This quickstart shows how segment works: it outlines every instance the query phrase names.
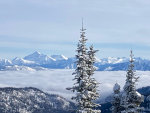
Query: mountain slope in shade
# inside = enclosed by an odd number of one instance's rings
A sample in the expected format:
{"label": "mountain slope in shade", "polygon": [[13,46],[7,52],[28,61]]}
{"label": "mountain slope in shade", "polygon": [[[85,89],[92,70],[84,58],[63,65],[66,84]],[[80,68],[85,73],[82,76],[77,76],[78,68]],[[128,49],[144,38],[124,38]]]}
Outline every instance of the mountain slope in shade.
{"label": "mountain slope in shade", "polygon": [[12,62],[10,60],[6,59],[0,59],[0,66],[7,66],[12,65]]}
{"label": "mountain slope in shade", "polygon": [[71,102],[70,102],[64,98],[60,96],[56,95],[50,94],[45,93],[38,89],[30,87],[26,88],[0,88],[0,113],[73,113],[75,105]]}
{"label": "mountain slope in shade", "polygon": [[25,65],[23,66],[27,65],[26,66],[36,65],[36,63],[34,61],[26,60],[25,59],[16,57],[16,58],[12,60],[13,65]]}

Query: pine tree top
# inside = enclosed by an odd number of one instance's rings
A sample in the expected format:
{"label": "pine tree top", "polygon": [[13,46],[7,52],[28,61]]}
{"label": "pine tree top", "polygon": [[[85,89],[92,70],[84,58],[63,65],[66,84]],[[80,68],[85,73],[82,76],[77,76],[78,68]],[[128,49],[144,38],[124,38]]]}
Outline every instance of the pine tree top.
{"label": "pine tree top", "polygon": [[120,93],[120,85],[117,83],[116,83],[113,88],[114,92],[118,92],[119,91]]}

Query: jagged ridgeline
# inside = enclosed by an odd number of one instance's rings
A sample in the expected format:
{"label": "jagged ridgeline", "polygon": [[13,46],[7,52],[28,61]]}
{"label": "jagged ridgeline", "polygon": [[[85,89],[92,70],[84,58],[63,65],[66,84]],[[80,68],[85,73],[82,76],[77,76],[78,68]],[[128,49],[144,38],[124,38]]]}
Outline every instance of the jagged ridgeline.
{"label": "jagged ridgeline", "polygon": [[[74,69],[76,68],[76,64],[74,63],[76,60],[76,58],[75,57],[67,58],[66,56],[62,55],[53,55],[49,56],[41,53],[39,52],[35,52],[31,54],[26,56],[23,58],[19,58],[17,57],[12,60],[4,59],[0,59],[0,70],[30,70],[28,71],[35,70],[44,70],[45,68],[52,69]],[[96,66],[98,71],[114,71],[123,70],[127,70],[129,62],[128,63],[129,59],[124,57],[122,58],[115,58],[111,57],[105,58],[100,59],[96,57],[96,61],[95,66]],[[134,62],[136,71],[137,70],[141,70],[143,71],[147,70],[150,70],[150,60],[138,58],[135,58],[135,62]]]}

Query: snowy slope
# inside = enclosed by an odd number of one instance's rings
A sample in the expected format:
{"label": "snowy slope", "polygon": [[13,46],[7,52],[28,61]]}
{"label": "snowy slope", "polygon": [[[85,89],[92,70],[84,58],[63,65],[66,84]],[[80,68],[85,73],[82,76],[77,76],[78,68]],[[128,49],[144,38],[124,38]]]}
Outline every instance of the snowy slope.
{"label": "snowy slope", "polygon": [[0,100],[0,113],[71,113],[72,110],[74,106],[74,104],[68,101],[64,98],[60,96],[56,95],[50,94],[45,93],[38,89],[30,87],[26,88],[13,88],[10,87],[6,88],[0,88],[0,95],[1,93]]}
{"label": "snowy slope", "polygon": [[119,63],[128,62],[128,58],[122,57],[124,58],[119,58],[111,57],[107,57],[109,58],[104,58],[99,61],[99,63],[104,64],[115,64]]}
{"label": "snowy slope", "polygon": [[0,66],[5,66],[12,65],[12,62],[10,60],[6,59],[0,59]]}
{"label": "snowy slope", "polygon": [[61,60],[68,60],[68,58],[66,56],[62,55],[52,55],[50,56],[56,60],[56,61]]}
{"label": "snowy slope", "polygon": [[27,66],[36,65],[36,63],[34,61],[26,60],[25,59],[16,57],[16,58],[12,60],[13,65],[26,65]]}
{"label": "snowy slope", "polygon": [[12,66],[7,66],[2,70],[5,71],[21,71],[19,70],[24,71],[35,71],[35,69],[25,66],[22,66],[14,65]]}
{"label": "snowy slope", "polygon": [[36,51],[35,53],[34,51],[34,53],[24,57],[25,60],[34,61],[35,63],[42,64],[47,64],[52,62],[56,60],[55,59],[46,55],[40,53]]}
{"label": "snowy slope", "polygon": [[[61,96],[53,94],[48,94],[36,88],[31,87],[21,88],[3,87],[5,88],[0,88],[0,95],[1,93],[0,100],[1,100],[0,107],[0,113],[17,113],[15,112],[24,113],[75,113],[76,105],[73,103],[67,100]],[[145,87],[138,89],[138,93],[139,92],[146,97],[144,103],[141,104],[142,107],[147,108],[149,107],[150,90],[150,86],[146,87]],[[108,95],[107,99],[110,99],[105,102],[106,103],[101,104],[101,107],[99,108],[101,111],[101,113],[111,113],[110,109],[111,105],[111,103],[110,102],[112,97]],[[143,110],[146,111],[143,113],[149,113],[150,110],[148,109]]]}

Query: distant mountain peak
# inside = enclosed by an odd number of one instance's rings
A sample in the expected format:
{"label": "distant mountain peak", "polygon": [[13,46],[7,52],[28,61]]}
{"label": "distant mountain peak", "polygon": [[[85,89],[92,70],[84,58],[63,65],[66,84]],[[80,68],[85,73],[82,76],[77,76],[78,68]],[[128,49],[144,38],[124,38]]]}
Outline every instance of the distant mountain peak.
{"label": "distant mountain peak", "polygon": [[24,57],[25,60],[28,60],[33,61],[40,64],[44,64],[49,63],[53,61],[55,61],[55,59],[44,54],[42,54],[39,52],[35,51],[35,52],[29,55]]}
{"label": "distant mountain peak", "polygon": [[16,57],[12,60],[17,60],[22,58]]}
{"label": "distant mountain peak", "polygon": [[33,57],[37,56],[40,56],[42,54],[40,52],[37,51],[33,52],[34,53],[27,55],[30,56],[35,56]]}
{"label": "distant mountain peak", "polygon": [[41,53],[37,51],[36,51],[32,54],[35,54],[40,55]]}

